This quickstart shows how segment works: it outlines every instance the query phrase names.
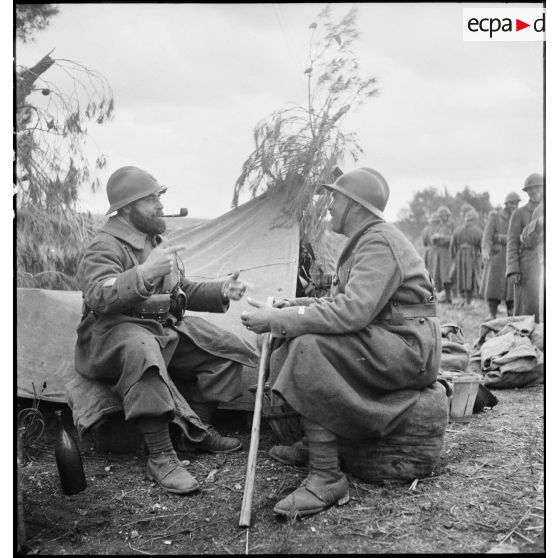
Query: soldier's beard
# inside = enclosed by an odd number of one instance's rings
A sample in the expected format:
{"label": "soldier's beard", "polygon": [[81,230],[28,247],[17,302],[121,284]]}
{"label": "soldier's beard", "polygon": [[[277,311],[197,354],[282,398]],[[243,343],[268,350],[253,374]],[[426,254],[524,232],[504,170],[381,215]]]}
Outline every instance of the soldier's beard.
{"label": "soldier's beard", "polygon": [[131,206],[129,216],[130,222],[139,230],[149,235],[161,234],[165,232],[166,228],[166,224],[161,217],[147,217],[138,211],[135,206]]}

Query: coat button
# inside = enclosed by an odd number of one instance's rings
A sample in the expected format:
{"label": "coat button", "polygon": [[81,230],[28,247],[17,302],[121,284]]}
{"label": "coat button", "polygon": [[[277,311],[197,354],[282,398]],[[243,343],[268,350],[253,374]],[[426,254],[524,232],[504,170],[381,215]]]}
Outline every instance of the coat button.
{"label": "coat button", "polygon": [[286,330],[282,330],[281,333],[282,335],[286,335],[287,331],[286,333]]}
{"label": "coat button", "polygon": [[423,317],[419,318],[419,323],[421,323],[421,324],[425,322],[425,318],[421,318]]}
{"label": "coat button", "polygon": [[419,370],[419,374],[421,374],[425,373],[425,368],[422,368]]}

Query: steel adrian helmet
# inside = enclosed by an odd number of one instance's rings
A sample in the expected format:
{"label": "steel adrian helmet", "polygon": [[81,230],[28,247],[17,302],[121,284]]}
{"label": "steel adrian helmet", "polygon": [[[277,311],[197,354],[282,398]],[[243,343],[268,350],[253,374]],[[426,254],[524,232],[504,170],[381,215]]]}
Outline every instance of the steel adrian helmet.
{"label": "steel adrian helmet", "polygon": [[470,209],[466,214],[464,218],[465,220],[465,222],[470,222],[478,220],[478,214],[475,209]]}
{"label": "steel adrian helmet", "polygon": [[533,173],[527,177],[524,183],[524,185],[523,190],[526,191],[530,188],[539,187],[543,187],[543,177],[541,174],[537,173]]}
{"label": "steel adrian helmet", "polygon": [[433,224],[437,224],[441,222],[440,217],[437,213],[435,213],[431,215],[428,220],[428,223],[432,225]]}
{"label": "steel adrian helmet", "polygon": [[474,209],[473,206],[467,203],[465,203],[461,206],[460,211],[460,212],[462,215],[473,209]]}
{"label": "steel adrian helmet", "polygon": [[332,184],[321,184],[319,189],[323,188],[341,193],[362,206],[378,217],[385,220],[383,212],[389,198],[389,187],[384,177],[378,172],[370,168],[362,167],[343,174]]}
{"label": "steel adrian helmet", "polygon": [[145,171],[133,166],[126,166],[115,171],[109,178],[107,184],[107,195],[110,206],[107,215],[127,205],[144,197],[157,193],[162,193],[167,190],[165,186],[161,186],[153,176]]}
{"label": "steel adrian helmet", "polygon": [[447,206],[443,205],[437,209],[437,213],[439,216],[444,215],[451,215],[451,212]]}
{"label": "steel adrian helmet", "polygon": [[510,192],[505,198],[504,203],[520,202],[521,200],[520,196],[515,192]]}

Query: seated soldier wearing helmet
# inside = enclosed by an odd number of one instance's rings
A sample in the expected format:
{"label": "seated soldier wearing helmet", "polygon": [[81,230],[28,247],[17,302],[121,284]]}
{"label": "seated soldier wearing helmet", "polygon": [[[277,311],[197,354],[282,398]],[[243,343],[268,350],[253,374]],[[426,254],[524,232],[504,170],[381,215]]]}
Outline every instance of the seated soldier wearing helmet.
{"label": "seated soldier wearing helmet", "polygon": [[[154,177],[139,168],[128,166],[116,170],[108,180],[107,191],[110,207],[107,214],[113,213],[86,251],[78,272],[83,291],[84,309],[76,347],[76,370],[81,376],[94,381],[86,397],[92,398],[100,392],[95,386],[108,383],[121,401],[126,420],[134,421],[143,435],[149,451],[146,474],[168,492],[184,495],[200,488],[196,480],[178,459],[170,438],[169,424],[171,420],[181,428],[186,442],[198,449],[215,453],[237,451],[242,443],[234,438],[222,436],[211,427],[211,417],[219,402],[227,402],[241,394],[240,374],[242,365],[255,366],[258,361],[253,349],[232,333],[219,328],[198,317],[183,318],[184,310],[215,312],[226,312],[230,300],[241,299],[246,288],[237,273],[221,282],[192,282],[185,277],[178,254],[182,248],[172,246],[160,235],[166,230],[160,197],[166,190]],[[73,410],[75,416],[81,401],[74,396]]]}
{"label": "seated soldier wearing helmet", "polygon": [[387,182],[376,170],[360,168],[342,175],[332,184],[321,185],[333,194],[329,207],[332,230],[346,236],[348,240],[339,258],[330,296],[326,298],[301,298],[277,302],[274,308],[265,308],[261,302],[247,299],[255,309],[242,313],[241,319],[247,328],[258,333],[269,331],[280,341],[271,354],[270,371],[274,391],[284,398],[302,417],[307,447],[277,446],[270,453],[279,461],[296,464],[307,459],[310,473],[298,489],[276,504],[274,512],[280,515],[307,515],[319,512],[334,503],[343,504],[349,499],[349,485],[345,474],[339,468],[338,437],[355,441],[386,435],[403,422],[416,401],[420,391],[436,381],[441,357],[441,334],[436,312],[434,290],[423,260],[408,239],[393,225],[386,222],[383,213],[389,194]]}

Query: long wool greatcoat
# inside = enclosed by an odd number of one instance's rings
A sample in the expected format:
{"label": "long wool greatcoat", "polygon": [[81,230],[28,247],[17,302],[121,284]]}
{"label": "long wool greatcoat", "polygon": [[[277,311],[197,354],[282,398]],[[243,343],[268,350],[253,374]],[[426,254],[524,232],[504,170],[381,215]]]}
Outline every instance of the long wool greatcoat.
{"label": "long wool greatcoat", "polygon": [[[428,224],[430,225],[426,225],[422,232],[422,239],[425,249],[423,258],[427,269],[428,269],[432,277],[433,273],[433,244],[431,238],[433,231],[434,225]],[[442,288],[442,285],[436,285],[436,289]]]}
{"label": "long wool greatcoat", "polygon": [[430,238],[433,245],[432,254],[432,266],[430,273],[438,290],[442,289],[445,283],[452,283],[451,268],[452,261],[449,247],[454,228],[453,223],[449,222],[433,226],[430,234]]}
{"label": "long wool greatcoat", "polygon": [[450,244],[450,254],[454,258],[455,272],[455,283],[456,287],[459,292],[472,291],[473,295],[478,294],[481,277],[481,244],[483,231],[477,226],[472,224],[465,224],[458,227],[453,233]]}
{"label": "long wool greatcoat", "polygon": [[[272,335],[281,339],[270,360],[271,379],[275,381],[273,387],[297,412],[343,437],[356,440],[385,435],[403,421],[418,399],[421,390],[436,380],[441,359],[441,334],[438,318],[425,316],[424,304],[434,299],[433,287],[423,261],[409,240],[393,225],[372,217],[346,244],[337,264],[336,278],[329,298],[301,298],[290,301],[292,306],[274,312],[271,321]],[[394,315],[401,305],[417,304],[406,318],[388,317],[390,306]]]}
{"label": "long wool greatcoat", "polygon": [[514,211],[511,217],[508,232],[508,237],[506,257],[506,276],[517,272],[521,273],[521,283],[515,286],[514,305],[514,315],[535,315],[535,319],[539,322],[539,292],[540,266],[536,246],[521,246],[521,234],[532,219],[533,213],[539,204],[529,202]]}
{"label": "long wool greatcoat", "polygon": [[541,202],[533,212],[532,218],[530,222],[523,230],[520,241],[525,248],[536,249],[540,267],[539,290],[539,321],[544,321],[544,285],[545,281],[544,272],[544,208]]}
{"label": "long wool greatcoat", "polygon": [[[112,216],[89,247],[80,266],[79,273],[83,287],[84,302],[95,313],[88,313],[79,324],[74,364],[78,373],[91,380],[118,380],[121,374],[118,364],[124,350],[127,359],[135,361],[135,374],[125,380],[128,386],[134,385],[149,367],[156,366],[165,384],[171,382],[166,369],[178,344],[179,336],[185,336],[197,346],[210,354],[250,366],[257,366],[257,356],[252,348],[235,335],[198,317],[188,316],[180,322],[170,314],[165,325],[155,320],[132,317],[128,314],[137,304],[149,298],[153,292],[160,293],[168,292],[180,278],[177,270],[155,285],[154,291],[148,291],[138,270],[138,263],[142,263],[153,248],[146,236],[118,216]],[[187,298],[187,309],[193,311],[225,312],[229,303],[223,303],[221,295],[223,282],[193,282],[183,277],[181,284]],[[178,415],[191,417],[192,413],[185,403],[174,398]],[[177,390],[169,388],[174,397]]]}
{"label": "long wool greatcoat", "polygon": [[481,296],[487,300],[492,299],[500,301],[513,301],[513,284],[506,277],[506,256],[507,234],[509,226],[510,214],[503,209],[498,211],[492,211],[488,217],[488,221],[483,233],[482,246],[482,251],[490,256],[484,267],[481,285]]}

